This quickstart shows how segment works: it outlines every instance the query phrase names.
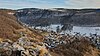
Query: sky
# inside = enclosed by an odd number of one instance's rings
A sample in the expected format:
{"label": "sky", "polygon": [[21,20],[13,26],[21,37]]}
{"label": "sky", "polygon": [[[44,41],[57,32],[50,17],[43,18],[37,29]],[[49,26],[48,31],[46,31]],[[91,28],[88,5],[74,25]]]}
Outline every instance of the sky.
{"label": "sky", "polygon": [[14,9],[27,8],[75,8],[73,9],[80,8],[78,9],[87,8],[100,8],[100,0],[0,0],[0,8]]}

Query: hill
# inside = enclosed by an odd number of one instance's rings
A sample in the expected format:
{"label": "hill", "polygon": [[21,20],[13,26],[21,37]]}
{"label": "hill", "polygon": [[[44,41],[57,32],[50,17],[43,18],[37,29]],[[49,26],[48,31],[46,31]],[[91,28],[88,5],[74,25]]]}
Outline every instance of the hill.
{"label": "hill", "polygon": [[17,17],[14,16],[15,12],[15,10],[5,9],[1,9],[0,12],[0,38],[3,39],[1,38],[6,39],[14,40],[14,41],[18,39],[19,37],[20,39],[21,33],[29,34],[27,35],[32,36],[42,37],[42,36],[34,32],[36,31],[33,31],[33,32],[28,29],[24,27],[17,21]]}
{"label": "hill", "polygon": [[33,25],[38,26],[39,25],[43,25],[58,24],[64,24],[68,23],[72,24],[76,26],[81,25],[81,26],[84,25],[93,25],[98,26],[100,23],[100,9],[67,9],[61,8],[49,9],[45,9],[31,8],[23,8],[25,9],[20,9],[16,11],[16,15],[20,21],[27,24],[32,26]]}
{"label": "hill", "polygon": [[[58,34],[54,32],[49,32],[49,33],[47,32],[42,30],[38,30],[30,28],[28,26],[26,27],[25,25],[21,24],[23,21],[18,21],[19,17],[23,15],[27,17],[27,12],[26,14],[22,14],[21,12],[21,15],[17,14],[16,15],[16,10],[5,9],[1,9],[0,12],[0,55],[3,56],[20,56],[21,51],[22,51],[22,55],[27,56],[33,56],[31,55],[40,56],[100,56],[100,50],[96,48],[95,44],[92,43],[95,41],[89,41],[92,39],[88,37],[84,37],[76,35],[72,36],[70,35],[66,35]],[[24,19],[23,16],[22,18]],[[27,19],[29,18],[24,18]],[[28,23],[30,22],[29,20]],[[93,38],[92,40],[94,40]],[[42,20],[41,21],[42,23]]]}

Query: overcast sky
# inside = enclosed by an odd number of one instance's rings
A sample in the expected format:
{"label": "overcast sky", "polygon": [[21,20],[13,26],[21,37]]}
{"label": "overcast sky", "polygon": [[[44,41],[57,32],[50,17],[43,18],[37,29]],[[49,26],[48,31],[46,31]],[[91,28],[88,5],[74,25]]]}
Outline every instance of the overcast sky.
{"label": "overcast sky", "polygon": [[4,8],[13,9],[26,8],[100,8],[100,0],[0,0],[0,8]]}

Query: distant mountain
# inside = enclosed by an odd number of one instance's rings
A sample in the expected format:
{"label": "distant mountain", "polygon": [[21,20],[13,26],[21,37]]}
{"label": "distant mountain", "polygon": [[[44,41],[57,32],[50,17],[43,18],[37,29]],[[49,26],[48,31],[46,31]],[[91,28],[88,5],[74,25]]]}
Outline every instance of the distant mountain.
{"label": "distant mountain", "polygon": [[43,25],[48,24],[46,25],[53,24],[64,24],[69,23],[75,25],[96,25],[100,24],[100,9],[68,9],[60,8],[46,9],[31,8],[24,8],[26,9],[21,9],[17,10],[16,15],[21,22],[28,24],[32,26],[33,25],[38,25],[36,26],[41,25]]}

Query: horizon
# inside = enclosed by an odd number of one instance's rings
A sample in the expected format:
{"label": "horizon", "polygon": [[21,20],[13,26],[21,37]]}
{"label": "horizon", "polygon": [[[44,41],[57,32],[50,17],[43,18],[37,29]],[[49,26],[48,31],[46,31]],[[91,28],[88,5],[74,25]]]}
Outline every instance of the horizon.
{"label": "horizon", "polygon": [[11,1],[7,0],[0,0],[0,8],[12,9],[16,9],[29,8],[37,8],[46,9],[59,8],[73,9],[78,9],[91,8],[95,9],[100,8],[99,4],[100,6],[100,0],[79,0],[81,1],[76,0],[72,1],[74,0],[23,0],[25,1],[21,0],[9,0]]}
{"label": "horizon", "polygon": [[[26,6],[25,8],[12,9],[12,8],[0,8],[0,9],[8,9],[8,10],[20,10],[20,9],[34,9],[35,7],[32,8],[32,7],[28,8]],[[81,10],[81,9],[100,9],[100,8],[62,8],[62,9],[76,9],[77,11],[78,9]],[[55,8],[36,8],[36,9],[55,9]],[[56,9],[59,9],[59,8],[56,8]],[[60,7],[61,8],[61,7]]]}

